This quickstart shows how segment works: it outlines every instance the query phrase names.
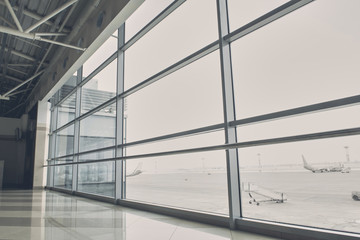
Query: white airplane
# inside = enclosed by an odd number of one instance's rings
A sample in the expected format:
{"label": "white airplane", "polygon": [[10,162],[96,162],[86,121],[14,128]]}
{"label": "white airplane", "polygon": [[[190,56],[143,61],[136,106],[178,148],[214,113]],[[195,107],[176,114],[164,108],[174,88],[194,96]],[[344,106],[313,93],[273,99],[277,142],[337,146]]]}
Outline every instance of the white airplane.
{"label": "white airplane", "polygon": [[131,177],[139,175],[144,171],[141,170],[142,166],[142,162],[140,162],[137,166],[132,173],[126,175],[126,177]]}
{"label": "white airplane", "polygon": [[313,172],[314,173],[323,173],[334,172],[349,173],[351,169],[350,168],[350,167],[345,168],[343,164],[341,164],[337,167],[329,166],[331,167],[321,168],[317,168],[313,167],[309,164],[307,162],[305,159],[306,158],[302,155],[303,162],[304,164],[304,168],[308,170]]}

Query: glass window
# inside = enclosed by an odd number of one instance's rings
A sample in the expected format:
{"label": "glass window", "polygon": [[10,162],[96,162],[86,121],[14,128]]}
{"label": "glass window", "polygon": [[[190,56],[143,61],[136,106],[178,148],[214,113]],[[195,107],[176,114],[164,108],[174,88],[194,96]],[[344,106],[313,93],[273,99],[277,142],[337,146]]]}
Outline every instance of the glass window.
{"label": "glass window", "polygon": [[170,151],[186,149],[211,146],[224,144],[225,137],[223,129],[216,131],[205,133],[199,133],[194,135],[186,136],[165,140],[149,143],[131,146],[126,148],[126,154],[127,156],[142,154],[158,152]]}
{"label": "glass window", "polygon": [[71,125],[60,131],[56,134],[56,157],[62,156],[69,155],[74,153],[74,125]]}
{"label": "glass window", "polygon": [[170,206],[223,214],[227,215],[229,211],[228,207],[227,186],[227,179],[225,167],[225,151],[208,152],[176,155],[129,160],[126,161],[126,197],[129,199]]}
{"label": "glass window", "polygon": [[181,69],[167,76],[155,83],[138,91],[126,98],[126,103],[127,107],[125,112],[126,118],[126,124],[125,122],[127,134],[126,138],[128,143],[129,142],[186,130],[202,127],[209,125],[221,123],[223,120],[220,71],[218,52],[216,51]]}
{"label": "glass window", "polygon": [[284,137],[294,135],[298,135],[329,131],[351,128],[356,128],[360,126],[360,106],[352,106],[325,111],[312,113],[269,121],[249,125],[239,126],[237,128],[238,141],[248,141],[265,139],[270,138]]}
{"label": "glass window", "polygon": [[72,188],[72,165],[66,165],[62,166],[55,166],[54,181],[54,187],[69,189],[71,190]]}
{"label": "glass window", "polygon": [[74,93],[71,95],[58,106],[58,116],[57,121],[58,119],[57,127],[60,127],[69,122],[75,119],[75,113],[76,97],[76,93]]}
{"label": "glass window", "polygon": [[104,62],[107,59],[117,50],[117,31],[113,34],[114,36],[109,37],[83,65],[83,79],[85,78]]}
{"label": "glass window", "polygon": [[76,86],[77,80],[77,72],[75,72],[71,78],[63,85],[59,91],[59,100],[61,100],[67,96]]}
{"label": "glass window", "polygon": [[116,85],[117,63],[116,59],[112,62],[101,71],[82,87],[81,104],[81,113],[85,113],[94,108],[98,106],[112,98],[116,95]]}
{"label": "glass window", "polygon": [[114,160],[110,162],[106,162],[86,164],[78,164],[78,191],[87,193],[91,193],[99,195],[114,197],[115,193],[115,165]]}
{"label": "glass window", "polygon": [[101,151],[85,154],[81,154],[79,157],[79,161],[92,161],[96,160],[105,159],[114,158],[115,156],[115,149],[112,149],[108,150]]}
{"label": "glass window", "polygon": [[80,152],[107,147],[115,145],[116,108],[116,104],[112,104],[91,115],[80,121],[80,135],[79,150]]}
{"label": "glass window", "polygon": [[144,2],[126,21],[125,36],[127,41],[131,38],[139,31],[144,27],[174,0],[148,0]]}
{"label": "glass window", "polygon": [[360,62],[360,47],[358,43],[360,38],[359,15],[356,9],[359,9],[360,1],[349,1],[345,5],[341,1],[315,1],[256,31],[232,43],[232,53],[236,108],[237,119],[321,102],[360,94],[360,70],[357,63]]}
{"label": "glass window", "polygon": [[[165,19],[139,40],[130,48],[125,53],[125,90],[144,80],[187,56],[197,51],[208,44],[218,39],[216,7],[216,1],[200,0],[188,0],[173,12]],[[201,17],[199,17],[199,11],[201,11]]]}
{"label": "glass window", "polygon": [[228,0],[228,7],[230,27],[230,31],[233,31],[241,27],[263,15],[280,6],[289,0],[255,0],[257,1],[249,0]]}
{"label": "glass window", "polygon": [[358,205],[352,198],[352,193],[358,190],[360,175],[360,160],[359,136],[351,136],[326,139],[269,145],[239,149],[240,177],[242,188],[242,208],[244,217],[268,220],[276,222],[282,222],[344,231],[359,232],[360,223],[357,222],[359,210]]}

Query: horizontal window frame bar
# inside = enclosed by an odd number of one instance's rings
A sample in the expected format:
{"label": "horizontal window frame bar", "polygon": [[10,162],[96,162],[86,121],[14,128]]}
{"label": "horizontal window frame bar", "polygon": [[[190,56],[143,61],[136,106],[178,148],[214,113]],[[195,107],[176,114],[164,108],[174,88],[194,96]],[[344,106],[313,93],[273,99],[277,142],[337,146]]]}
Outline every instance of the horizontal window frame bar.
{"label": "horizontal window frame bar", "polygon": [[74,119],[69,122],[56,129],[49,134],[54,135],[63,130],[71,126],[71,125],[75,125],[75,123],[77,119]]}
{"label": "horizontal window frame bar", "polygon": [[97,195],[93,193],[88,193],[76,191],[69,190],[69,189],[54,187],[45,187],[46,191],[47,190],[64,193],[71,195],[77,196],[99,201],[102,202],[110,203],[114,204],[115,202],[115,198],[109,197],[107,196]]}
{"label": "horizontal window frame bar", "polygon": [[72,94],[76,93],[77,89],[78,86],[75,86],[66,96],[53,106],[52,106],[50,110],[52,110],[56,107],[61,107],[60,105],[64,103]]}
{"label": "horizontal window frame bar", "polygon": [[222,130],[220,129],[224,128],[224,124],[220,123],[221,124],[210,125],[210,126],[193,129],[175,133],[160,136],[137,141],[131,142],[124,144],[120,144],[115,147],[119,148],[124,147],[129,147],[137,145],[140,145],[148,143],[153,143],[166,140],[169,140],[182,137],[188,137],[193,136],[199,134],[204,134],[212,132]]}
{"label": "horizontal window frame bar", "polygon": [[115,96],[105,102],[96,107],[89,111],[85,113],[84,113],[75,120],[77,120],[81,121],[82,120],[97,112],[106,107],[112,104],[116,103],[116,101],[117,97]]}
{"label": "horizontal window frame bar", "polygon": [[[235,143],[229,144],[215,145],[211,146],[194,148],[177,150],[160,152],[134,155],[119,157],[107,159],[103,159],[91,161],[91,163],[103,162],[108,161],[127,160],[143,158],[147,158],[163,156],[175,155],[193,153],[202,152],[206,152],[220,150],[225,150],[237,148],[244,148],[269,145],[294,142],[316,140],[347,136],[360,135],[360,127],[358,128],[353,128],[322,132],[306,134],[275,138],[242,142]],[[60,164],[44,165],[44,167],[53,166],[65,165],[80,164],[85,164],[90,162],[82,161],[84,162],[75,162],[67,164]]]}
{"label": "horizontal window frame bar", "polygon": [[291,12],[296,10],[314,1],[315,0],[291,0],[269,12],[256,19],[249,23],[233,31],[226,36],[225,35],[224,40],[228,42],[232,42],[243,37],[252,32],[258,29],[263,27],[268,24],[286,15]]}
{"label": "horizontal window frame bar", "polygon": [[164,135],[156,137],[141,140],[124,144],[120,144],[115,146],[110,146],[108,147],[95,149],[87,151],[80,152],[78,153],[61,156],[51,159],[46,160],[48,161],[57,160],[61,158],[63,158],[75,156],[79,156],[87,154],[95,153],[96,152],[100,152],[117,148],[126,147],[143,144],[156,142],[166,140],[168,140],[181,137],[186,137],[191,136],[197,134],[205,134],[213,131],[217,131],[224,127],[224,124],[220,123],[221,124],[210,125],[210,126],[193,129],[180,132],[171,134]]}
{"label": "horizontal window frame bar", "polygon": [[228,124],[233,127],[236,126],[241,126],[258,123],[290,117],[308,114],[312,114],[318,112],[329,111],[334,109],[338,109],[358,105],[360,104],[360,95],[357,95],[349,97],[319,103],[285,110],[257,116],[236,120]]}
{"label": "horizontal window frame bar", "polygon": [[182,219],[201,222],[202,223],[209,224],[222,227],[229,227],[229,217],[225,215],[218,214],[209,212],[193,211],[190,209],[173,207],[142,202],[133,200],[125,199],[116,199],[112,197],[103,196],[90,193],[86,193],[77,191],[73,191],[65,189],[53,187],[45,187],[46,191],[47,190],[64,193],[77,196],[99,201],[104,202],[111,203],[122,207],[126,207],[134,209],[141,210],[164,215],[167,216],[177,217]]}
{"label": "horizontal window frame bar", "polygon": [[200,222],[202,223],[214,225],[222,227],[229,227],[229,217],[225,215],[218,214],[209,212],[210,213],[190,209],[167,206],[138,201],[127,199],[117,199],[116,204],[122,206],[149,212],[161,214],[168,216],[181,218],[182,219]]}

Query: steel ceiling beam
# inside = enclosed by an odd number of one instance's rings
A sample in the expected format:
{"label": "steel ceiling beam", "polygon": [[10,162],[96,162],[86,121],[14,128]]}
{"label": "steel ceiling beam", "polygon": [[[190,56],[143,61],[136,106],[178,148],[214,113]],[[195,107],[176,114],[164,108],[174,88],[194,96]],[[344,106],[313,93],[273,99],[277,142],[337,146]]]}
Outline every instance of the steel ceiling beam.
{"label": "steel ceiling beam", "polygon": [[34,46],[38,48],[42,48],[40,45],[36,44],[32,41],[18,37],[14,37],[18,40],[24,42],[27,44]]}
{"label": "steel ceiling beam", "polygon": [[17,109],[25,104],[26,103],[20,103],[20,104],[10,110],[3,115],[4,116],[5,116],[11,112]]}
{"label": "steel ceiling beam", "polygon": [[10,64],[7,64],[7,68],[12,71],[25,75],[28,75],[28,73],[14,68],[10,66],[8,65]]}
{"label": "steel ceiling beam", "polygon": [[66,33],[54,33],[50,32],[48,33],[34,33],[38,36],[65,36],[68,34]]}
{"label": "steel ceiling beam", "polygon": [[[41,19],[36,23],[31,26],[27,29],[26,28],[25,32],[28,33],[30,32],[39,26],[44,23],[51,18],[64,10],[78,1],[79,0],[73,0],[69,2],[68,2],[55,10],[46,16]],[[9,0],[5,0],[7,1]]]}
{"label": "steel ceiling beam", "polygon": [[10,0],[4,0],[5,3],[14,21],[16,25],[19,30],[19,31],[23,32],[22,26],[21,25],[11,5],[9,1]]}
{"label": "steel ceiling beam", "polygon": [[[65,25],[69,19],[76,7],[77,3],[72,6],[72,7],[65,18],[58,31],[58,32],[62,32],[63,28],[64,30]],[[35,72],[36,73],[37,73],[43,64],[51,50],[54,45],[52,44],[51,44],[44,55],[37,68]],[[57,38],[57,36],[55,36],[54,40],[58,39]]]}
{"label": "steel ceiling beam", "polygon": [[7,75],[4,76],[4,77],[9,80],[15,81],[16,82],[23,83],[23,80],[17,78]]}
{"label": "steel ceiling beam", "polygon": [[23,89],[25,90],[20,90],[16,92],[14,92],[8,95],[7,97],[10,97],[18,94],[21,93],[31,90],[29,89]]}
{"label": "steel ceiling beam", "polygon": [[35,33],[27,33],[12,29],[13,28],[3,27],[5,26],[0,26],[0,32],[1,32],[16,36],[29,39],[41,41],[51,43],[62,46],[78,50],[85,51],[86,49],[87,48],[83,48],[60,42],[44,38],[43,38]]}
{"label": "steel ceiling beam", "polygon": [[37,60],[34,57],[30,56],[18,51],[12,49],[10,50],[7,48],[5,48],[5,51],[11,51],[11,54],[15,55],[30,61],[34,62]]}
{"label": "steel ceiling beam", "polygon": [[8,20],[2,16],[0,16],[0,20],[2,20],[3,21],[11,27],[14,28],[16,28],[16,25],[15,25]]}
{"label": "steel ceiling beam", "polygon": [[[37,20],[41,20],[42,18],[43,17],[35,13],[25,9],[23,10],[23,14],[33,19]],[[51,26],[54,24],[50,21],[46,21],[44,24]],[[2,5],[6,6],[6,5],[4,1],[0,0],[0,5]],[[16,6],[11,7],[16,11],[17,11],[20,9]],[[67,28],[62,29],[67,32],[70,32],[71,30]]]}
{"label": "steel ceiling beam", "polygon": [[43,70],[38,73],[34,75],[28,79],[24,81],[20,84],[14,88],[10,90],[4,94],[3,93],[2,97],[8,97],[9,94],[13,92],[17,89],[29,82],[40,75],[45,71]]}
{"label": "steel ceiling beam", "polygon": [[34,65],[32,64],[28,64],[14,63],[9,63],[8,66],[17,67],[30,67]]}

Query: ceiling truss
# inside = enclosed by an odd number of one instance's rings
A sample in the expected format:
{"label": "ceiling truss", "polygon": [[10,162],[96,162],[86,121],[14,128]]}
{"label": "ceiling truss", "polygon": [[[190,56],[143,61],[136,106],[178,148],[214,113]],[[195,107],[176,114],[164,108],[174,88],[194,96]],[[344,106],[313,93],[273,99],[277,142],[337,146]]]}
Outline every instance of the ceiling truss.
{"label": "ceiling truss", "polygon": [[[24,1],[0,0],[0,8],[1,12],[0,21],[0,92],[0,117],[8,114],[17,116],[16,112],[23,111],[24,102],[28,100],[29,94],[36,84],[32,82],[37,80],[44,73],[45,69],[49,65],[46,59],[51,59],[51,54],[55,54],[55,46],[59,46],[82,51],[87,49],[76,46],[64,42],[65,37],[72,31],[66,26],[71,16],[73,21],[68,26],[72,26],[74,21],[74,17],[81,10],[81,6],[76,8],[80,0],[59,0],[61,1],[50,0],[46,2],[35,0]],[[42,10],[36,12],[30,11],[28,7],[32,9],[38,9],[41,3]],[[29,23],[29,18],[33,20]],[[84,6],[84,0],[81,5]]]}

